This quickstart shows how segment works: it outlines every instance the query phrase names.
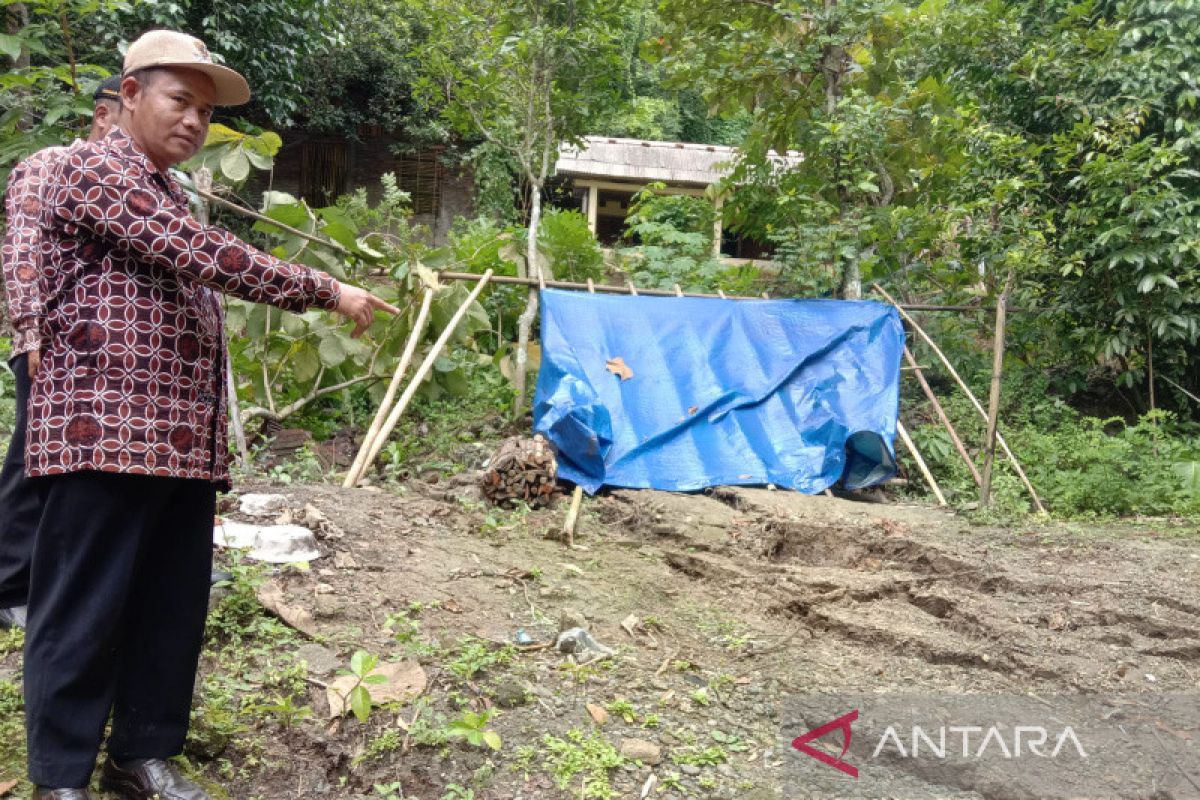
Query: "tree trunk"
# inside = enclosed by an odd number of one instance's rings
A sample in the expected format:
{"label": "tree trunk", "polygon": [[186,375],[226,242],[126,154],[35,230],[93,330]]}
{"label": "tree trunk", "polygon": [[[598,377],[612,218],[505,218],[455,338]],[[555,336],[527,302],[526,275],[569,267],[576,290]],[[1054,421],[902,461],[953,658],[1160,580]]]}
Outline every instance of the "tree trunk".
{"label": "tree trunk", "polygon": [[[515,419],[519,419],[524,414],[526,402],[526,384],[529,341],[533,322],[536,316],[538,307],[538,286],[530,286],[526,308],[519,318],[518,337],[514,381],[516,394],[513,412]],[[537,238],[541,212],[541,183],[537,180],[530,180],[531,209],[527,240],[526,267],[528,276],[540,280],[544,279],[537,255]]]}

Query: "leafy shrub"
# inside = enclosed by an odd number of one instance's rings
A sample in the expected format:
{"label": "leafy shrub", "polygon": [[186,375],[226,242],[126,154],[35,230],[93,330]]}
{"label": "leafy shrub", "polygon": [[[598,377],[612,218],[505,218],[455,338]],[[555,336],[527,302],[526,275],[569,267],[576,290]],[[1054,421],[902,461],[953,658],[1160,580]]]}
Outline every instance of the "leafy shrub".
{"label": "leafy shrub", "polygon": [[620,250],[622,267],[638,285],[669,290],[677,284],[685,290],[711,292],[718,288],[740,293],[748,282],[745,268],[729,268],[713,255],[713,227],[716,219],[713,204],[705,198],[655,194],[664,187],[660,184],[650,184],[633,198],[626,221],[626,239],[637,244]]}
{"label": "leafy shrub", "polygon": [[540,226],[538,242],[539,249],[547,258],[556,279],[583,282],[590,278],[599,283],[604,277],[604,257],[599,245],[589,230],[586,217],[576,211],[552,209],[543,214]]}
{"label": "leafy shrub", "polygon": [[[1116,417],[1104,419],[1081,415],[1059,399],[1029,391],[1033,383],[1017,388],[1009,384],[1005,395],[1022,404],[1001,415],[1003,433],[1050,512],[1059,518],[1109,518],[1136,515],[1200,515],[1200,439],[1194,428],[1163,411],[1152,412],[1131,423]],[[914,439],[945,492],[962,501],[973,501],[979,493],[949,437],[937,422],[914,426]],[[1030,506],[1025,491],[998,450],[993,493],[998,513],[1005,516],[1027,512]],[[965,400],[955,396],[942,401],[980,468],[983,456],[973,446],[984,439],[983,421]]]}

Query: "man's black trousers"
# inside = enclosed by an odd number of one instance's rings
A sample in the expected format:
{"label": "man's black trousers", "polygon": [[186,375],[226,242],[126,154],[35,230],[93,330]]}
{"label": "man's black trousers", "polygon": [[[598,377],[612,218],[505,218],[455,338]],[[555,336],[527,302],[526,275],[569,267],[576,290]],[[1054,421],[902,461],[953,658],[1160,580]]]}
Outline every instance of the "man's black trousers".
{"label": "man's black trousers", "polygon": [[36,488],[24,475],[24,457],[27,404],[30,391],[30,381],[27,370],[27,355],[23,354],[13,358],[9,363],[15,377],[16,418],[12,437],[0,473],[0,609],[25,605],[28,592],[30,558],[41,510]]}
{"label": "man's black trousers", "polygon": [[208,481],[92,472],[81,472],[36,479],[44,505],[32,557],[24,668],[29,777],[35,785],[57,788],[83,787],[88,784],[110,712],[113,726],[106,750],[116,761],[170,757],[181,752],[187,730],[196,669],[201,648],[209,587],[215,487]]}

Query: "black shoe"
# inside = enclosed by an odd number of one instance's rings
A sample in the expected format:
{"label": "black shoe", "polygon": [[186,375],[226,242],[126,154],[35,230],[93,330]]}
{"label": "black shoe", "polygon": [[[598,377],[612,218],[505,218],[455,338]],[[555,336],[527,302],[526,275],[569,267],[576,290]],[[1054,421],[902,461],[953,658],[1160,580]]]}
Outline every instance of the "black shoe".
{"label": "black shoe", "polygon": [[0,630],[12,628],[19,628],[24,629],[27,624],[27,606],[18,606],[9,608],[0,608]]}
{"label": "black shoe", "polygon": [[228,582],[232,582],[234,578],[233,574],[224,570],[212,569],[210,577],[210,585],[214,586],[219,583]]}
{"label": "black shoe", "polygon": [[36,787],[32,795],[32,800],[95,800],[95,796],[86,788],[78,788],[56,789],[41,787]]}
{"label": "black shoe", "polygon": [[211,800],[209,796],[196,784],[184,777],[174,765],[166,761],[158,759],[134,760],[120,767],[110,758],[105,761],[100,778],[100,787],[103,791],[112,793],[125,800]]}

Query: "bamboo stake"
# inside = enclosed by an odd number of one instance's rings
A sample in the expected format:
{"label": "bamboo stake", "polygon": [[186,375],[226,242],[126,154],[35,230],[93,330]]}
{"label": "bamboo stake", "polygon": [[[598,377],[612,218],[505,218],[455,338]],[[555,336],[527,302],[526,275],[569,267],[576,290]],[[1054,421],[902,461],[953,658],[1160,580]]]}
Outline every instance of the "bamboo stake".
{"label": "bamboo stake", "polygon": [[940,506],[949,505],[923,459],[902,423],[897,419],[897,432],[901,439],[912,456],[924,478],[936,497]]}
{"label": "bamboo stake", "polygon": [[[941,350],[932,339],[900,305],[878,284],[874,284],[872,288],[899,310],[901,315],[930,347],[969,399],[986,422],[987,413],[977,398]],[[997,431],[997,442],[1010,461],[1015,471],[1030,494],[1039,512],[1047,513],[1045,508],[1030,481],[1002,435]]]}
{"label": "bamboo stake", "polygon": [[291,234],[315,243],[329,247],[343,255],[350,255],[349,251],[339,243],[330,239],[322,238],[287,225],[262,214],[222,198],[197,185],[197,194],[205,200],[217,204],[248,217],[274,226]]}
{"label": "bamboo stake", "polygon": [[984,463],[980,488],[980,507],[987,507],[990,503],[990,499],[1000,399],[1001,382],[1005,342],[1004,338],[1006,319],[1005,308],[1013,277],[1010,271],[997,304],[993,348],[993,366],[990,390],[987,423],[984,445]]}
{"label": "bamboo stake", "polygon": [[[236,381],[233,374],[233,365],[230,349],[227,342],[223,342],[224,368],[226,376],[225,388],[237,452],[238,463],[243,472],[248,472],[250,460],[247,440],[242,423],[236,389]],[[209,222],[209,211],[208,200],[213,197],[208,191],[212,184],[211,172],[206,168],[201,168],[192,173],[192,180],[202,200],[198,205],[197,221],[206,226]]]}
{"label": "bamboo stake", "polygon": [[[761,295],[749,296],[728,295],[718,288],[716,294],[684,291],[681,295],[676,295],[674,289],[668,290],[644,288],[628,285],[596,284],[593,280],[586,283],[549,279],[545,279],[543,287],[572,290],[586,290],[597,293],[667,297],[675,296],[747,300],[761,299]],[[904,304],[899,307],[913,311],[973,313],[994,310],[989,307],[921,304]],[[537,278],[497,275],[490,281],[494,284],[541,286]],[[474,282],[480,279],[480,274],[449,271],[436,272],[439,279],[449,281],[463,281]],[[1008,308],[1008,314],[1029,311],[1029,309]]]}
{"label": "bamboo stake", "polygon": [[454,333],[462,318],[490,280],[493,272],[489,269],[482,278],[468,297],[455,313],[438,339],[433,345],[389,415],[378,435],[372,443],[365,464],[369,466],[377,457],[383,445],[394,429],[407,406]]}
{"label": "bamboo stake", "polygon": [[1161,379],[1180,391],[1185,395],[1195,402],[1200,403],[1200,397],[1190,392],[1169,378],[1160,375]]}
{"label": "bamboo stake", "polygon": [[581,505],[583,493],[582,487],[577,485],[574,490],[571,502],[563,528],[566,542],[568,547],[573,548],[574,546],[573,537]]}
{"label": "bamboo stake", "polygon": [[905,346],[904,355],[919,383],[925,395],[930,402],[941,422],[949,434],[956,449],[967,465],[977,486],[981,485],[982,481],[981,476],[957,432],[950,421],[943,407],[929,385],[909,348]]}
{"label": "bamboo stake", "polygon": [[394,399],[424,331],[434,293],[433,288],[427,288],[424,294],[421,306],[396,370],[353,463],[343,483],[343,488],[351,488],[360,480],[367,465],[367,456],[371,444],[377,436],[391,408]]}

